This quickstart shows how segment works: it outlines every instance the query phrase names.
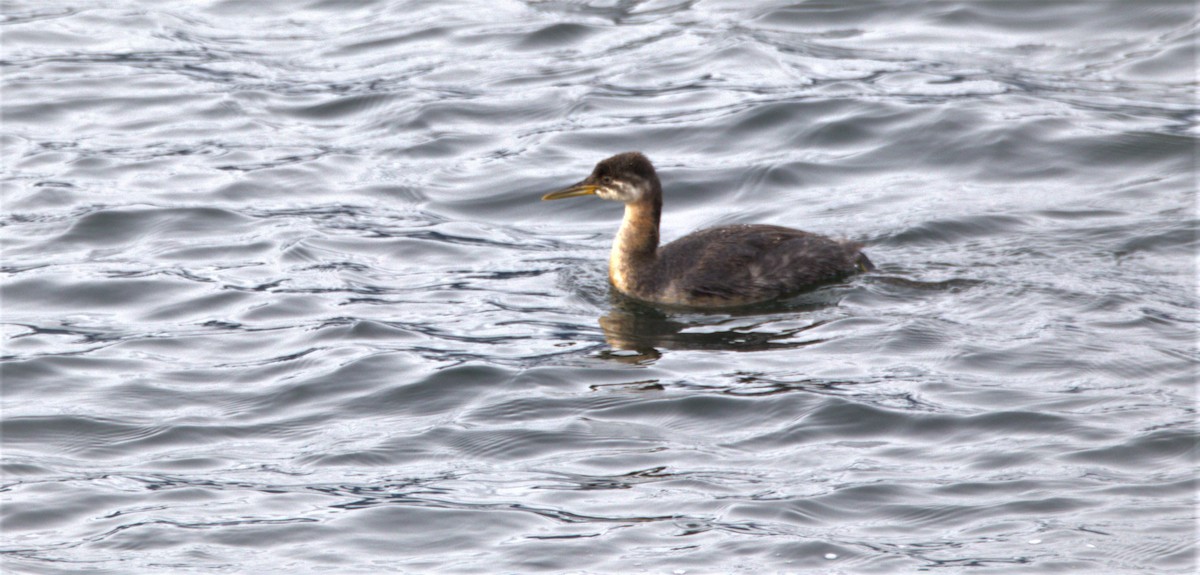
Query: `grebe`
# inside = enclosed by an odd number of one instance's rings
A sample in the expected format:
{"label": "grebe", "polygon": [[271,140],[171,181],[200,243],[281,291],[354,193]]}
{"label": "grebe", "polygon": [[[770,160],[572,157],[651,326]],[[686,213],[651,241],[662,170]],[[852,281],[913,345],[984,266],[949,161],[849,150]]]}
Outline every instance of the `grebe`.
{"label": "grebe", "polygon": [[568,188],[544,195],[543,201],[590,195],[625,204],[624,218],[612,246],[609,264],[609,279],[616,289],[627,296],[652,303],[706,308],[748,305],[790,295],[819,284],[838,280],[857,272],[872,270],[873,266],[856,242],[840,241],[791,228],[769,225],[734,225],[702,229],[659,248],[659,229],[662,206],[662,188],[652,163],[641,152],[625,152],[600,161],[588,178]]}

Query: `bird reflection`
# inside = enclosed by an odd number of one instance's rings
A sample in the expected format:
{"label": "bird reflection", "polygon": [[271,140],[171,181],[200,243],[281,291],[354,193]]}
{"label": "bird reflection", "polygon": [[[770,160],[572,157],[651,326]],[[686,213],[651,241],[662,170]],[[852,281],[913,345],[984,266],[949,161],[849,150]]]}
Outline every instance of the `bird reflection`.
{"label": "bird reflection", "polygon": [[[782,319],[795,319],[797,311],[813,311],[834,304],[827,302],[776,306],[772,309],[747,310],[741,314],[704,314],[694,321],[687,321],[687,315],[673,317],[660,309],[614,293],[612,309],[597,319],[611,350],[601,353],[602,357],[628,363],[651,363],[662,356],[662,350],[758,351],[799,348],[825,341],[817,338],[802,338],[801,333],[827,323],[820,321],[801,327],[770,331],[769,325]],[[754,317],[761,320],[748,324],[744,321],[733,321],[743,317]],[[722,324],[732,324],[723,330]]]}

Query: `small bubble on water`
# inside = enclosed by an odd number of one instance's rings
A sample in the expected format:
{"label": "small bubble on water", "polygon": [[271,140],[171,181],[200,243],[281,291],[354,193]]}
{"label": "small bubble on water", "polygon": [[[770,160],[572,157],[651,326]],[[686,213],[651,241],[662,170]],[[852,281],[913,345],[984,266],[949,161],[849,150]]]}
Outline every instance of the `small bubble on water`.
{"label": "small bubble on water", "polygon": [[825,559],[830,560],[836,559],[839,556],[835,553],[827,553],[824,555]]}
{"label": "small bubble on water", "polygon": [[1033,544],[1039,544],[1043,541],[1040,539],[1032,539],[1028,541],[1028,543]]}

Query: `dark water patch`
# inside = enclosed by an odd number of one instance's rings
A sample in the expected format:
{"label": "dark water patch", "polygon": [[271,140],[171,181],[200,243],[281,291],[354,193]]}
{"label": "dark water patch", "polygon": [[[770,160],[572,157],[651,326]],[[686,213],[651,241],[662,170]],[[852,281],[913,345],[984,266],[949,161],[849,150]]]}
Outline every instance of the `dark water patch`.
{"label": "dark water patch", "polygon": [[753,443],[786,444],[836,439],[903,438],[910,441],[954,440],[957,434],[971,435],[999,433],[1003,435],[1050,433],[1091,438],[1103,437],[1106,433],[1096,429],[1079,427],[1067,417],[1029,412],[997,412],[970,416],[925,414],[918,416],[872,406],[835,400],[831,400],[807,415],[799,423],[752,440]]}
{"label": "dark water patch", "polygon": [[250,219],[228,211],[210,208],[194,208],[183,210],[179,209],[165,210],[155,209],[109,210],[99,211],[79,219],[65,235],[55,240],[60,243],[97,245],[101,246],[127,243],[155,233],[185,235],[189,237],[236,233],[238,228],[248,223]]}
{"label": "dark water patch", "polygon": [[[247,416],[285,413],[307,404],[322,404],[370,390],[393,379],[400,370],[411,370],[414,366],[412,358],[399,354],[380,354],[368,356],[339,366],[330,372],[302,378],[279,387],[271,393],[262,395],[257,401],[258,405],[244,407]],[[410,405],[409,409],[419,407]]]}
{"label": "dark water patch", "polygon": [[584,40],[594,32],[591,27],[578,24],[564,23],[548,26],[529,34],[525,34],[516,46],[518,49],[531,50],[561,49],[572,45]]}
{"label": "dark water patch", "polygon": [[1155,431],[1132,438],[1128,443],[1083,451],[1069,456],[1069,460],[1109,466],[1131,466],[1136,469],[1156,468],[1172,460],[1195,461],[1198,454],[1198,444],[1193,430],[1185,428]]}
{"label": "dark water patch", "polygon": [[33,278],[11,282],[0,288],[0,295],[13,305],[23,308],[32,307],[57,306],[68,313],[74,313],[121,308],[139,302],[148,306],[161,297],[179,297],[180,293],[190,288],[165,280],[126,280],[98,279],[72,283],[59,283],[51,278]]}
{"label": "dark water patch", "polygon": [[943,220],[926,222],[887,238],[885,244],[898,245],[919,245],[945,243],[955,243],[993,235],[1005,235],[1016,232],[1026,225],[1026,221],[1018,216],[996,214],[958,218],[953,220]]}
{"label": "dark water patch", "polygon": [[335,57],[356,56],[375,51],[386,51],[396,46],[411,43],[428,42],[432,45],[437,40],[445,37],[450,33],[450,29],[446,27],[439,27],[435,26],[408,33],[393,35],[384,38],[380,38],[363,41],[351,42],[337,46],[328,54]]}
{"label": "dark water patch", "polygon": [[345,407],[353,412],[376,413],[392,416],[424,416],[443,413],[449,410],[460,410],[470,406],[462,401],[466,397],[473,397],[479,400],[486,396],[485,390],[490,387],[504,387],[513,377],[509,371],[493,367],[464,365],[450,368],[431,374],[423,380],[362,397],[348,403]]}
{"label": "dark water patch", "polygon": [[942,11],[940,17],[946,24],[970,28],[989,28],[999,32],[1010,33],[1017,22],[1021,22],[1021,27],[1033,32],[1044,32],[1054,27],[1067,26],[1096,31],[1110,30],[1118,23],[1130,30],[1156,30],[1169,29],[1179,24],[1180,7],[1171,2],[1157,1],[1147,3],[1138,10],[1120,17],[1110,13],[1103,13],[1099,7],[1084,5],[1042,5],[1031,3],[1022,6],[1020,12],[987,5],[964,5]]}
{"label": "dark water patch", "polygon": [[1200,237],[1200,221],[1190,220],[1185,222],[1165,223],[1152,230],[1143,230],[1140,237],[1128,238],[1116,248],[1116,256],[1121,257],[1140,252],[1163,252],[1194,253]]}
{"label": "dark water patch", "polygon": [[[883,18],[882,3],[876,2],[867,2],[860,5],[842,6],[825,2],[817,2],[791,7],[773,9],[759,19],[760,23],[770,26],[781,25],[798,31],[827,30],[831,27],[836,27],[849,25],[853,26],[871,22],[874,18]],[[900,13],[904,13],[909,9],[901,6]],[[895,14],[887,16],[893,18]]]}
{"label": "dark water patch", "polygon": [[603,396],[594,397],[582,396],[559,398],[555,400],[544,398],[535,400],[515,398],[497,403],[487,404],[471,410],[464,416],[466,421],[485,425],[490,424],[517,424],[531,420],[531,414],[536,414],[537,419],[562,419],[584,414],[594,410],[629,404],[642,401],[637,397]]}

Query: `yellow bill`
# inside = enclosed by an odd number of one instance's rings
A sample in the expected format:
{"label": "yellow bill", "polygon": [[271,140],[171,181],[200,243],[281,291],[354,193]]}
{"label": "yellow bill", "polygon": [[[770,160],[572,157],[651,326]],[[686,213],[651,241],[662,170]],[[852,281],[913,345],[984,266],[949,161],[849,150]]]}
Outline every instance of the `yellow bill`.
{"label": "yellow bill", "polygon": [[599,186],[588,184],[578,184],[565,189],[547,194],[542,197],[542,200],[554,200],[595,194]]}

